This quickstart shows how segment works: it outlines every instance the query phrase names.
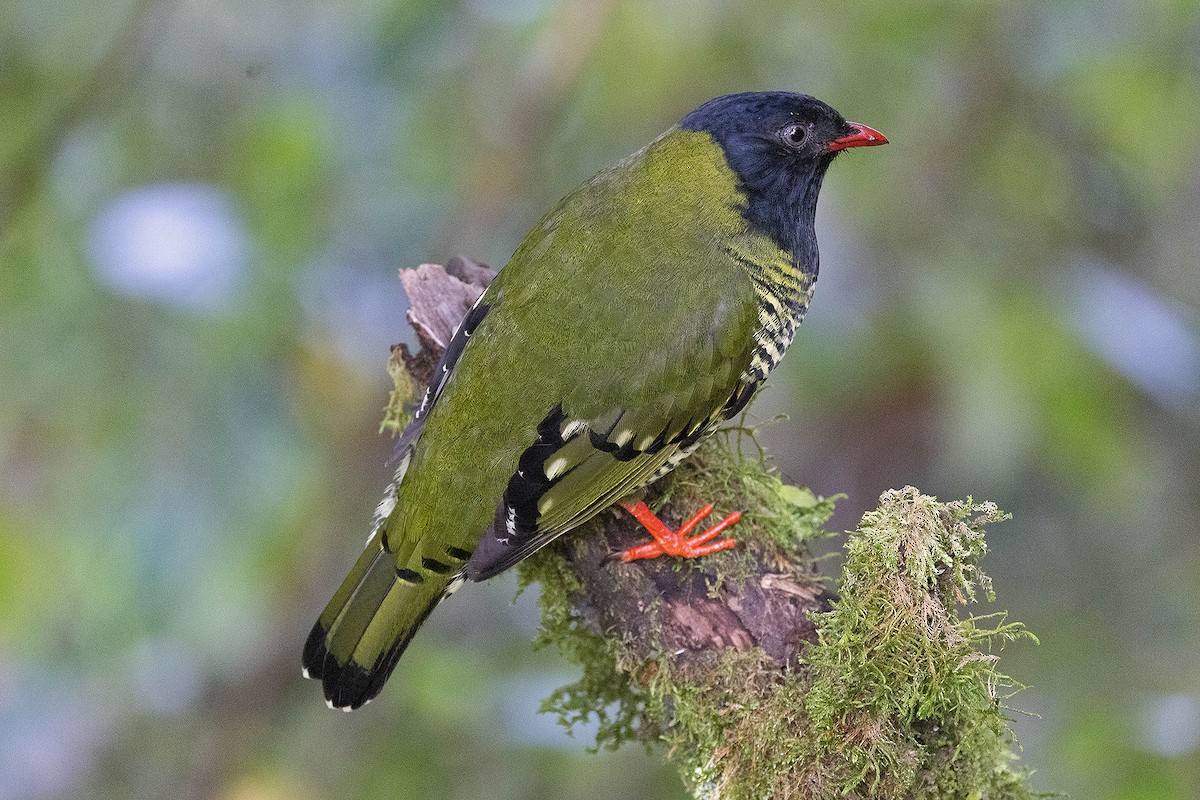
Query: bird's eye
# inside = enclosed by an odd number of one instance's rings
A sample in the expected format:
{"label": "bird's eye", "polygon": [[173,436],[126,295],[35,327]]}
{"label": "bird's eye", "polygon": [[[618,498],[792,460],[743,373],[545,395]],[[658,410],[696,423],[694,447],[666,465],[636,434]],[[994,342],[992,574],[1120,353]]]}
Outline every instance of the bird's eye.
{"label": "bird's eye", "polygon": [[804,145],[809,135],[809,131],[808,127],[800,124],[789,124],[780,130],[778,135],[783,143],[790,148],[798,149]]}

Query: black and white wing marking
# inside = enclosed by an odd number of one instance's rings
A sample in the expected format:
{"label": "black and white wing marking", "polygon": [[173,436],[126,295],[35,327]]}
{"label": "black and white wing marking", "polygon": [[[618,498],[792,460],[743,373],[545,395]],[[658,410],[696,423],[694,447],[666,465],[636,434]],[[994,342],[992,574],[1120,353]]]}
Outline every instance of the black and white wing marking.
{"label": "black and white wing marking", "polygon": [[671,471],[723,422],[743,410],[761,381],[740,382],[733,394],[714,400],[710,411],[695,418],[669,417],[618,409],[593,420],[573,420],[559,405],[537,427],[538,438],[521,454],[517,470],[510,479],[492,525],[475,550],[467,566],[467,576],[476,581],[486,579],[514,565],[560,535],[590,519],[604,509]]}
{"label": "black and white wing marking", "polygon": [[393,460],[401,457],[410,449],[423,428],[429,413],[444,389],[465,348],[470,337],[476,330],[490,309],[490,305],[484,301],[486,290],[473,304],[454,333],[434,370],[428,387],[414,416],[397,441],[393,453]]}

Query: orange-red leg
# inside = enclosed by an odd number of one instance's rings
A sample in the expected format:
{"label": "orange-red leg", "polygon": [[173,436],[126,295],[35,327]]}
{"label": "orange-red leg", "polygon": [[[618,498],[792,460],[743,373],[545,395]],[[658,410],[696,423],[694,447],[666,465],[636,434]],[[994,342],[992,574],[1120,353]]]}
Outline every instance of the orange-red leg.
{"label": "orange-red leg", "polygon": [[664,554],[685,557],[699,557],[734,547],[738,543],[733,539],[725,539],[715,542],[710,541],[741,519],[741,512],[735,512],[693,538],[686,538],[696,526],[713,511],[713,504],[707,504],[675,531],[670,530],[642,501],[622,503],[622,507],[634,516],[655,540],[643,545],[627,549],[621,555],[621,560],[626,562],[638,559],[656,557]]}

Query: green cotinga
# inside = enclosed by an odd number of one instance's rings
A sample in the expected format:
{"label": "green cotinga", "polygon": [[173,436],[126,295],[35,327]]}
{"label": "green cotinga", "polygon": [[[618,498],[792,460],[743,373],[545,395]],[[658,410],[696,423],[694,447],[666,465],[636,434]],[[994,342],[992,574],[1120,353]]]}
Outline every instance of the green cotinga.
{"label": "green cotinga", "polygon": [[305,676],[321,680],[330,706],[355,709],[378,694],[415,632],[437,604],[467,580],[492,577],[616,503],[645,524],[655,541],[625,552],[623,558],[702,555],[735,545],[732,539],[713,541],[737,515],[692,538],[687,537],[712,506],[672,532],[638,499],[639,490],[677,465],[708,435],[745,407],[790,344],[810,301],[819,267],[814,217],[823,176],[836,155],[845,148],[885,144],[885,137],[806,94],[758,92],[719,97],[700,106],[646,147],[584,182],[537,223],[465,318],[450,342],[414,418],[397,442],[398,470],[375,516],[365,550],[315,624],[302,653]]}

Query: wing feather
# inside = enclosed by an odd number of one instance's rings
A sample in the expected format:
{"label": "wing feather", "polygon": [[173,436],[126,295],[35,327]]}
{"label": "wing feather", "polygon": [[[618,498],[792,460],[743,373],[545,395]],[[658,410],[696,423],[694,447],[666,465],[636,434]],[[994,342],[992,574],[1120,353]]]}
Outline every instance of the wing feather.
{"label": "wing feather", "polygon": [[574,420],[558,405],[538,428],[539,439],[522,454],[518,471],[511,477],[491,530],[486,534],[470,560],[466,571],[471,580],[483,580],[504,570],[623,498],[631,495],[675,465],[736,408],[742,407],[739,399],[753,393],[740,383],[729,393],[706,392],[707,397],[697,398],[695,388],[706,388],[700,382],[689,392],[681,392],[675,407],[644,409],[612,409],[590,420]]}

